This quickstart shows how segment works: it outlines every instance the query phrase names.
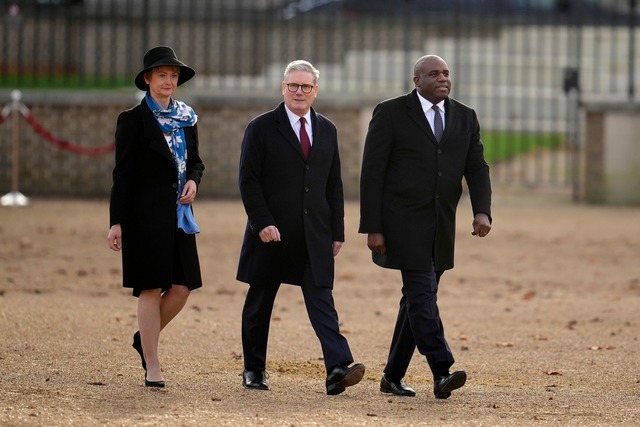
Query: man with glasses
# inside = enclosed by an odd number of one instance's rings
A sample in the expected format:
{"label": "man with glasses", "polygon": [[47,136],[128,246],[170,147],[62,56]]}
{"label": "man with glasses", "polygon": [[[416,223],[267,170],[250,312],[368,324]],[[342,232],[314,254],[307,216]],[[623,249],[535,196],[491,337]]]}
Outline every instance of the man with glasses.
{"label": "man with glasses", "polygon": [[275,298],[281,283],[300,285],[310,322],[320,342],[327,375],[325,387],[328,395],[336,395],[360,381],[364,375],[365,365],[354,363],[347,340],[340,333],[337,313],[333,303],[334,260],[344,241],[344,202],[336,126],[311,107],[318,93],[318,70],[307,61],[297,60],[287,65],[281,87],[284,101],[273,110],[254,118],[246,128],[242,144],[239,171],[239,188],[248,219],[236,279],[249,284],[242,314],[242,338],[244,362],[243,385],[246,389],[268,390],[266,371],[266,354],[270,320]]}

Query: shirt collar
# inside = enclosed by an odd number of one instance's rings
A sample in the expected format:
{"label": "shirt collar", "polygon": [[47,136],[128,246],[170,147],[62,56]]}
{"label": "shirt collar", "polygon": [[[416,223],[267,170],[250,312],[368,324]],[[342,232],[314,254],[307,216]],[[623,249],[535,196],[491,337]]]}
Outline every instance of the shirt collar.
{"label": "shirt collar", "polygon": [[[426,98],[422,97],[418,91],[416,91],[416,93],[418,97],[423,110],[425,113],[431,109],[434,104],[426,99]],[[441,112],[444,112],[445,100],[443,100],[438,103],[437,104]]]}
{"label": "shirt collar", "polygon": [[[292,126],[292,127],[297,124],[300,118],[301,117],[297,115],[290,110],[285,103],[285,109],[290,122]],[[309,109],[309,111],[303,116],[308,124],[311,125],[311,109]]]}

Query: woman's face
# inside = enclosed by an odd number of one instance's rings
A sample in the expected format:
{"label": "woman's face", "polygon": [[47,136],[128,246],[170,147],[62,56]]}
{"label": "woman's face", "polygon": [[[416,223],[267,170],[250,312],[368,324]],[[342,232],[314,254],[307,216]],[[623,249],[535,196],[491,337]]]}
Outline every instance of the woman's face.
{"label": "woman's face", "polygon": [[163,66],[150,69],[144,76],[145,81],[149,86],[149,90],[151,95],[155,100],[159,101],[163,100],[168,101],[176,90],[179,76],[180,68],[173,66]]}

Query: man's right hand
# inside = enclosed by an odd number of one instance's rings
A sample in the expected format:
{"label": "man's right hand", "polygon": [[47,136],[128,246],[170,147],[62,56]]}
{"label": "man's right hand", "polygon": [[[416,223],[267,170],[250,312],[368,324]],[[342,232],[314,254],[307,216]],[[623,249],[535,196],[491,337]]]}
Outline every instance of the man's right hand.
{"label": "man's right hand", "polygon": [[120,224],[114,224],[110,229],[107,238],[110,249],[114,251],[120,251],[122,248],[122,232]]}
{"label": "man's right hand", "polygon": [[369,233],[367,239],[367,245],[370,250],[381,255],[384,255],[386,251],[384,234],[380,233]]}
{"label": "man's right hand", "polygon": [[259,232],[259,236],[263,243],[273,242],[278,242],[281,240],[279,231],[276,226],[272,225],[266,227]]}

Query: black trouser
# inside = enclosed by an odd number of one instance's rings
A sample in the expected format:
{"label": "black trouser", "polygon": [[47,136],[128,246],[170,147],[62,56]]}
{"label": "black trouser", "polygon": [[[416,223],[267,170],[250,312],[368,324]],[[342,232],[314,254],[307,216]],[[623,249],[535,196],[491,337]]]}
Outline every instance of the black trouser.
{"label": "black trouser", "polygon": [[[306,264],[303,282],[301,287],[307,312],[312,326],[321,344],[325,366],[328,372],[337,365],[350,365],[353,360],[347,340],[339,332],[338,316],[334,306],[331,287],[320,287],[315,285],[309,264]],[[280,283],[251,284],[245,299],[242,315],[242,337],[245,370],[264,370],[266,366],[267,343],[271,316],[275,299]]]}
{"label": "black trouser", "polygon": [[403,285],[398,315],[390,348],[389,356],[384,372],[388,379],[395,381],[402,379],[406,373],[416,347],[426,358],[434,377],[446,374],[455,361],[444,335],[444,330],[437,304],[438,283],[442,272],[429,271],[415,271],[401,270]]}

